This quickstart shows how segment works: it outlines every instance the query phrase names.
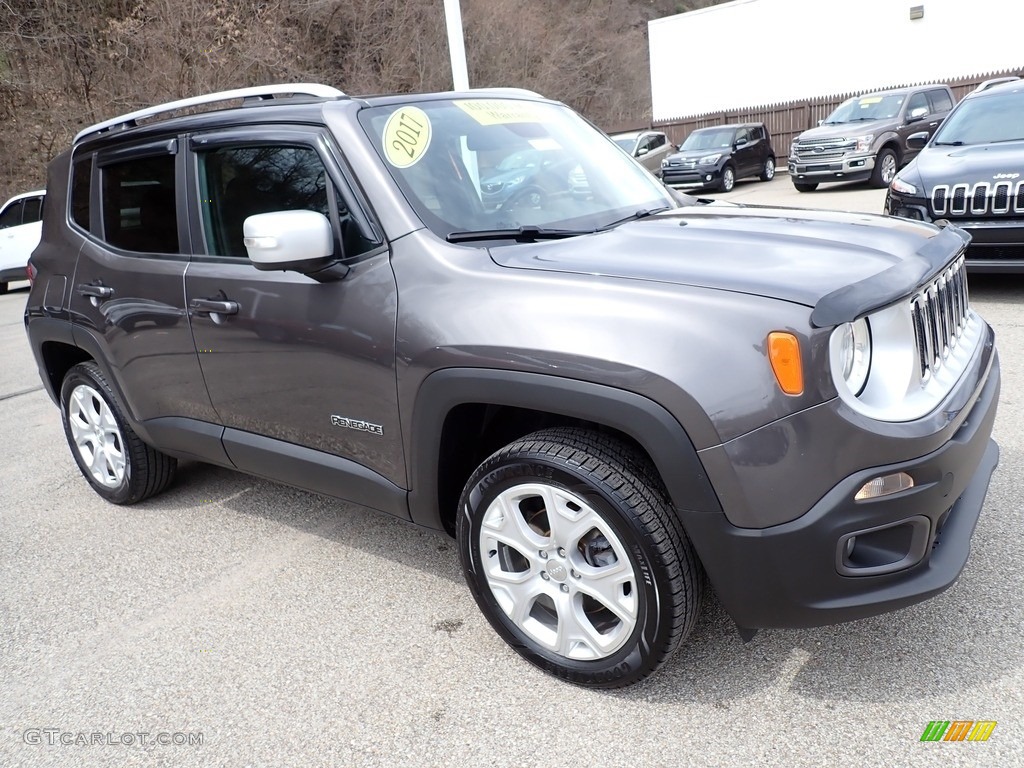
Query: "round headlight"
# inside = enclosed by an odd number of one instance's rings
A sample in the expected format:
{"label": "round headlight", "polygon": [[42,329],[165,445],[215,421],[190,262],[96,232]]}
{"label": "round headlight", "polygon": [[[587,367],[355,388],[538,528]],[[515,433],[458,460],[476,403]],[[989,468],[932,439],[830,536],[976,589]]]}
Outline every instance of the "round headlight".
{"label": "round headlight", "polygon": [[833,349],[837,355],[838,368],[848,388],[855,396],[861,393],[867,381],[871,360],[871,343],[870,330],[866,319],[862,318],[850,323],[845,323],[835,329]]}

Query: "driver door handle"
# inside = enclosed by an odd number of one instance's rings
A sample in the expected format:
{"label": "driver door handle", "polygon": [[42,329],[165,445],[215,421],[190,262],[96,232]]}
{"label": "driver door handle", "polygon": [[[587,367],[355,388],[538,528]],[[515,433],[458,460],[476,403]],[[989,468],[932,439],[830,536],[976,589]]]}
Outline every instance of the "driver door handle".
{"label": "driver door handle", "polygon": [[197,299],[193,299],[189,305],[190,309],[194,310],[200,313],[209,313],[225,315],[237,314],[239,310],[239,306],[237,302],[225,300]]}

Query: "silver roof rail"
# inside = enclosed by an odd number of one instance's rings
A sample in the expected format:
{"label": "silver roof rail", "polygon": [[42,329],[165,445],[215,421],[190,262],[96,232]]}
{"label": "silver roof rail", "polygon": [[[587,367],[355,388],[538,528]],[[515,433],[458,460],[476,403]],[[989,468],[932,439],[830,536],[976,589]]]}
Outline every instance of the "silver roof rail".
{"label": "silver roof rail", "polygon": [[999,77],[986,80],[975,88],[974,92],[980,92],[986,90],[991,87],[1000,84],[1015,81],[1022,79],[1018,76],[1006,76],[1004,77]]}
{"label": "silver roof rail", "polygon": [[228,90],[179,100],[158,105],[133,112],[93,125],[79,132],[74,139],[75,145],[87,136],[120,126],[129,127],[137,120],[195,106],[236,99],[252,98],[257,99],[267,99],[284,94],[302,95],[323,98],[345,97],[344,92],[329,86],[311,83],[296,83],[259,86]]}

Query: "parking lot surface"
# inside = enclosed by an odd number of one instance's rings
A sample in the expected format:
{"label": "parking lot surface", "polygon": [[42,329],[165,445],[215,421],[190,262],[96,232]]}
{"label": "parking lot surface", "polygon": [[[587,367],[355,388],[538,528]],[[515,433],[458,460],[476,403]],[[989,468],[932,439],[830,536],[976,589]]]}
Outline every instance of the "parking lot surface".
{"label": "parking lot surface", "polygon": [[[1020,545],[1024,491],[1024,276],[971,277],[972,303],[996,329],[1005,377],[995,432],[1003,453],[960,582],[938,598],[896,613],[831,628],[763,631],[746,645],[710,594],[695,632],[661,672],[640,685],[610,694],[581,690],[546,676],[522,661],[488,626],[464,585],[452,540],[360,508],[210,466],[183,463],[171,490],[135,507],[115,507],[101,500],[82,479],[65,444],[57,409],[42,390],[22,327],[25,289],[0,298],[0,766],[190,765],[205,766],[726,766],[1024,766],[1024,549]],[[783,174],[771,183],[742,182],[722,200],[880,212],[884,191],[830,184],[800,195]],[[922,743],[919,737],[933,720],[997,721],[988,742]]]}

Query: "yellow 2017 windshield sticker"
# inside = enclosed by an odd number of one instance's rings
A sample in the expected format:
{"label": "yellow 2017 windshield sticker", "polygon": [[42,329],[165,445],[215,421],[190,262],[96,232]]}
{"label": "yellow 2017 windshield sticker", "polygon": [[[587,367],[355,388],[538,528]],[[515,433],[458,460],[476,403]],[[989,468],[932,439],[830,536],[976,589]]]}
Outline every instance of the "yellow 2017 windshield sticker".
{"label": "yellow 2017 windshield sticker", "polygon": [[455,105],[464,111],[480,124],[486,126],[490,125],[514,123],[539,122],[544,122],[544,107],[533,102],[510,100],[474,100],[454,100]]}
{"label": "yellow 2017 windshield sticker", "polygon": [[390,164],[398,168],[407,168],[418,162],[429,147],[431,136],[431,121],[424,111],[416,107],[407,106],[396,110],[388,119],[383,132],[383,145],[385,156]]}

